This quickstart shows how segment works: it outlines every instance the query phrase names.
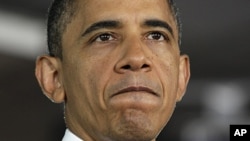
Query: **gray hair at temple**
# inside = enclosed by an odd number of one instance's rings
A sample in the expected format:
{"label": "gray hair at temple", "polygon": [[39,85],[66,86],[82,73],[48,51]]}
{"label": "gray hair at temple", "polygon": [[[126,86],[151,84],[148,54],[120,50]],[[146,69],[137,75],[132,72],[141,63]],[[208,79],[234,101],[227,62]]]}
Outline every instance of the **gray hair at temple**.
{"label": "gray hair at temple", "polygon": [[[67,26],[72,20],[73,19],[76,12],[77,8],[76,0],[54,0],[51,5],[49,9],[47,24],[47,40],[49,55],[54,57],[58,57],[62,59],[62,37],[65,30]],[[179,47],[181,44],[181,24],[178,10],[173,0],[167,0],[170,6],[171,11],[176,21],[178,29],[178,39]]]}

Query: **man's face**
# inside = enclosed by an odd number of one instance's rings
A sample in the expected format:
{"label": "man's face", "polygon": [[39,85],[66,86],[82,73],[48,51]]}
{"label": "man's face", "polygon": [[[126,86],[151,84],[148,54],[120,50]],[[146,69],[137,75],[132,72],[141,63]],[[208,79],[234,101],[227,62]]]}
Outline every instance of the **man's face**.
{"label": "man's face", "polygon": [[70,129],[79,136],[88,140],[100,140],[104,141],[117,140],[153,140],[164,126],[170,118],[177,101],[180,100],[185,90],[186,81],[182,80],[182,76],[184,71],[180,72],[187,63],[187,57],[179,56],[178,38],[177,27],[166,0],[135,0],[131,1],[123,0],[82,0],[78,2],[78,8],[76,16],[68,26],[63,36],[63,58],[60,64],[61,68],[59,72],[64,90],[66,95],[65,107],[66,113],[66,121]]}

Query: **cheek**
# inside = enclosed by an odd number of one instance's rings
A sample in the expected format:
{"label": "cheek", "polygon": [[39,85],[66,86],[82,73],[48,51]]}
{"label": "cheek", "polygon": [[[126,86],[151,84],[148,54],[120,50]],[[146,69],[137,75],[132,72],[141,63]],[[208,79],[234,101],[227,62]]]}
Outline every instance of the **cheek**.
{"label": "cheek", "polygon": [[[67,102],[69,103],[73,103],[78,106],[84,104],[88,103],[88,101],[92,100],[94,96],[92,95],[96,93],[96,88],[93,87],[97,85],[93,83],[95,83],[95,80],[97,76],[93,74],[92,70],[93,66],[92,63],[93,59],[86,59],[82,57],[79,56],[79,54],[74,55],[76,56],[65,57],[63,61],[63,70],[64,86],[66,91],[67,97]],[[88,60],[90,61],[85,61]]]}
{"label": "cheek", "polygon": [[83,124],[82,126],[86,126],[86,125],[94,123],[98,123],[99,129],[105,128],[101,126],[102,120],[105,120],[104,113],[105,105],[103,99],[103,90],[105,83],[106,78],[104,74],[106,69],[101,67],[106,67],[100,63],[96,63],[94,59],[89,59],[88,63],[82,60],[75,60],[69,64],[71,65],[65,65],[65,75],[64,73],[65,80],[65,84],[67,99],[68,112],[72,114],[71,117]]}
{"label": "cheek", "polygon": [[[87,47],[82,50],[77,50],[73,52],[74,56],[70,56],[69,53],[65,54],[65,61],[67,61],[63,65],[67,73],[66,76],[68,83],[68,87],[72,92],[75,97],[80,97],[85,101],[91,101],[96,108],[105,108],[105,105],[103,101],[105,87],[110,78],[113,69],[112,64],[113,60],[114,60],[110,54],[110,50],[112,49],[100,48],[91,47]],[[68,50],[69,52],[73,50]]]}
{"label": "cheek", "polygon": [[95,105],[96,107],[97,105],[100,110],[105,110],[108,108],[107,107],[104,100],[105,98],[105,90],[108,83],[112,77],[111,77],[113,69],[112,60],[108,58],[110,57],[105,57],[99,56],[99,57],[94,59],[90,59],[90,61],[88,61],[87,67],[84,72],[84,74],[81,74],[81,80],[85,79],[86,81],[81,82],[85,87],[88,91],[89,96]]}
{"label": "cheek", "polygon": [[165,104],[174,104],[170,102],[174,102],[175,104],[175,99],[177,95],[178,83],[178,63],[179,63],[177,57],[176,57],[172,55],[165,55],[165,56],[158,60],[158,64],[157,62],[155,67],[156,71],[156,74],[158,74],[158,78],[160,79],[163,89],[164,96],[163,100],[164,99]]}
{"label": "cheek", "polygon": [[[158,77],[160,80],[163,90],[163,95],[162,100],[163,103],[161,108],[160,109],[160,116],[156,119],[158,119],[165,122],[165,124],[168,122],[175,108],[176,102],[177,93],[178,83],[178,76],[177,62],[172,58],[166,58],[163,60],[159,61],[158,65],[156,66],[157,70]],[[168,60],[165,60],[166,59]]]}
{"label": "cheek", "polygon": [[[175,90],[176,88],[178,78],[179,62],[179,53],[178,46],[174,45],[166,44],[159,44],[156,48],[154,44],[153,45],[151,44],[150,48],[152,52],[154,55],[154,61],[156,72],[157,75],[158,73],[158,77],[161,81],[163,86],[164,89],[165,87],[165,91]],[[170,94],[174,94],[174,92],[167,92]]]}

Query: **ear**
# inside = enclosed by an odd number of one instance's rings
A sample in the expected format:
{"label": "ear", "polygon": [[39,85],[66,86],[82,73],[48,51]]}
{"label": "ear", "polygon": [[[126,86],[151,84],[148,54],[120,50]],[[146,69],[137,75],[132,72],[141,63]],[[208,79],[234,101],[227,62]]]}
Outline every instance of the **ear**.
{"label": "ear", "polygon": [[37,57],[35,74],[41,88],[44,94],[52,101],[56,103],[60,103],[64,102],[65,98],[65,94],[64,90],[60,76],[60,60],[54,57],[46,56],[42,56],[38,58]]}
{"label": "ear", "polygon": [[189,57],[186,55],[182,55],[180,56],[179,71],[179,75],[178,86],[177,101],[180,101],[184,95],[186,91],[187,85],[189,81],[190,75],[190,66]]}

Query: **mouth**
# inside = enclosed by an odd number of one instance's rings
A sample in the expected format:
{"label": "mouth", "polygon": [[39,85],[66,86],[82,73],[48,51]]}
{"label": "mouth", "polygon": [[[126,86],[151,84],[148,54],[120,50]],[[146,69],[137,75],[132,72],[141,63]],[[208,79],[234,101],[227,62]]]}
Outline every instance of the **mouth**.
{"label": "mouth", "polygon": [[159,94],[155,92],[155,91],[150,88],[142,86],[130,86],[125,88],[124,88],[120,90],[111,96],[112,97],[113,97],[117,95],[128,93],[132,93],[141,92],[151,94],[155,96],[158,96],[159,98]]}

